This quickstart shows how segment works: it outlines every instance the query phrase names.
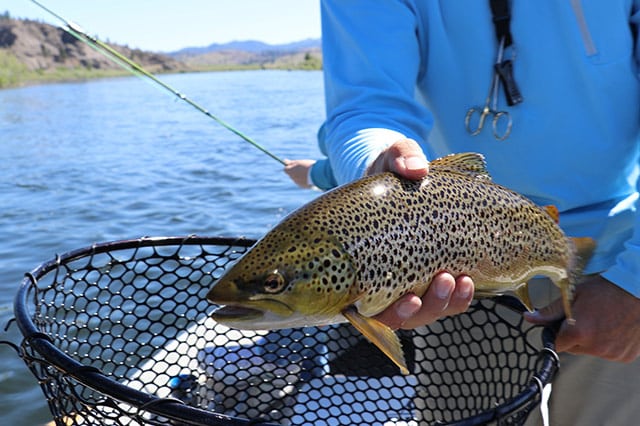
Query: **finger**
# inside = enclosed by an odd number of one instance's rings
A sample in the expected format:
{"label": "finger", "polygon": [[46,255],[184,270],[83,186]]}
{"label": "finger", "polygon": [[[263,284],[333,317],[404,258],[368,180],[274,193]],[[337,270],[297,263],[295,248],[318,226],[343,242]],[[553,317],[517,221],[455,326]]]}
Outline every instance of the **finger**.
{"label": "finger", "polygon": [[404,139],[394,143],[381,153],[379,157],[372,163],[367,172],[368,175],[389,171],[395,172],[408,179],[420,179],[426,176],[428,172],[428,162],[420,146],[413,139]]}
{"label": "finger", "polygon": [[580,344],[580,329],[574,324],[569,324],[566,320],[561,321],[565,317],[564,307],[561,298],[547,306],[531,313],[527,311],[524,315],[526,320],[534,324],[543,325],[550,325],[561,320],[554,342],[555,346],[555,351],[560,352],[568,352],[574,354],[581,354],[586,353],[584,349]]}
{"label": "finger", "polygon": [[558,352],[567,352],[576,355],[588,355],[597,357],[612,361],[624,363],[632,362],[637,358],[637,354],[625,346],[619,346],[614,343],[606,342],[597,342],[580,339],[572,335],[572,330],[573,326],[569,325],[566,333],[559,333],[555,342],[555,350]]}
{"label": "finger", "polygon": [[375,318],[377,319],[395,330],[401,328],[405,322],[419,311],[422,305],[422,300],[414,294],[407,294],[395,302]]}
{"label": "finger", "polygon": [[533,312],[525,312],[524,316],[526,320],[534,324],[539,324],[544,325],[553,323],[558,321],[564,318],[565,314],[563,304],[561,299],[557,299],[549,305],[543,308],[537,310]]}
{"label": "finger", "polygon": [[445,312],[449,306],[456,283],[452,275],[448,273],[440,273],[434,277],[427,291],[422,297],[422,306],[418,311],[401,325],[401,328],[408,329],[432,323],[447,313]]}
{"label": "finger", "polygon": [[583,352],[578,343],[574,332],[576,328],[574,325],[570,325],[567,321],[562,321],[561,325],[558,330],[554,343],[556,352],[569,352],[575,354],[582,354]]}
{"label": "finger", "polygon": [[467,310],[473,298],[474,290],[474,284],[471,278],[467,276],[460,276],[455,279],[455,288],[452,294],[448,305],[445,311],[446,315],[453,315],[461,313]]}

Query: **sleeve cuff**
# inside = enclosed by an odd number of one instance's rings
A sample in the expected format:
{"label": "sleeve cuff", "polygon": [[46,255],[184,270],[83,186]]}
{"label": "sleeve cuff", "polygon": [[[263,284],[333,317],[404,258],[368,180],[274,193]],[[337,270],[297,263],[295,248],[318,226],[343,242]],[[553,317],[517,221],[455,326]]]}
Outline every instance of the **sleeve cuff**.
{"label": "sleeve cuff", "polygon": [[638,274],[633,272],[629,269],[622,266],[621,267],[620,262],[599,275],[603,277],[634,296],[640,299],[640,280]]}

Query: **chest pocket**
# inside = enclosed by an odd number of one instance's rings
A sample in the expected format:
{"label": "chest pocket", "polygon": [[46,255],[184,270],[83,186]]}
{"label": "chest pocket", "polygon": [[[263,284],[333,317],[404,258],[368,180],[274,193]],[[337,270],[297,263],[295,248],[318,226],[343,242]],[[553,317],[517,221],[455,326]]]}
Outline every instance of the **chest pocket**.
{"label": "chest pocket", "polygon": [[603,6],[604,2],[577,0],[568,0],[575,18],[575,27],[584,50],[584,54],[595,64],[607,64],[630,58],[633,51],[633,36],[630,22],[631,6],[621,7],[613,1],[611,5]]}

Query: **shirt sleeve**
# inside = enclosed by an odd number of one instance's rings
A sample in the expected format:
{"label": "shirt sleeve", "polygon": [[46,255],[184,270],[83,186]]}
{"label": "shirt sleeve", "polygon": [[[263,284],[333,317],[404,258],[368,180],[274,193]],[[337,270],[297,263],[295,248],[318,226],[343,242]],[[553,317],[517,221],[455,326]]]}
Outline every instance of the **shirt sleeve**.
{"label": "shirt sleeve", "polygon": [[328,159],[321,159],[316,161],[310,169],[308,179],[308,183],[320,189],[326,191],[338,185],[335,179],[331,165]]}
{"label": "shirt sleeve", "polygon": [[368,165],[389,145],[399,139],[407,137],[421,142],[425,140],[433,122],[432,116],[426,108],[415,99],[416,84],[421,68],[418,21],[411,3],[406,1],[336,0],[323,0],[321,6],[323,41],[323,61],[327,118],[324,124],[323,141],[337,181],[340,184],[362,177]]}

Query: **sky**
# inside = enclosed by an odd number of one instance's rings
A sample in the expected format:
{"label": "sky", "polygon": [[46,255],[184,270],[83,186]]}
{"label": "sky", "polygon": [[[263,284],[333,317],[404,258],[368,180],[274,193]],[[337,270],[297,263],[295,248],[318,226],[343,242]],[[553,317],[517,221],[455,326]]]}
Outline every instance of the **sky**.
{"label": "sky", "polygon": [[[65,19],[78,25],[87,33],[101,40],[151,51],[169,52],[188,47],[197,47],[233,41],[256,40],[271,44],[280,44],[312,38],[321,38],[319,0],[37,0],[42,4]],[[8,11],[11,17],[32,19],[59,26],[61,22],[41,9],[30,0],[0,0],[0,13]]]}

